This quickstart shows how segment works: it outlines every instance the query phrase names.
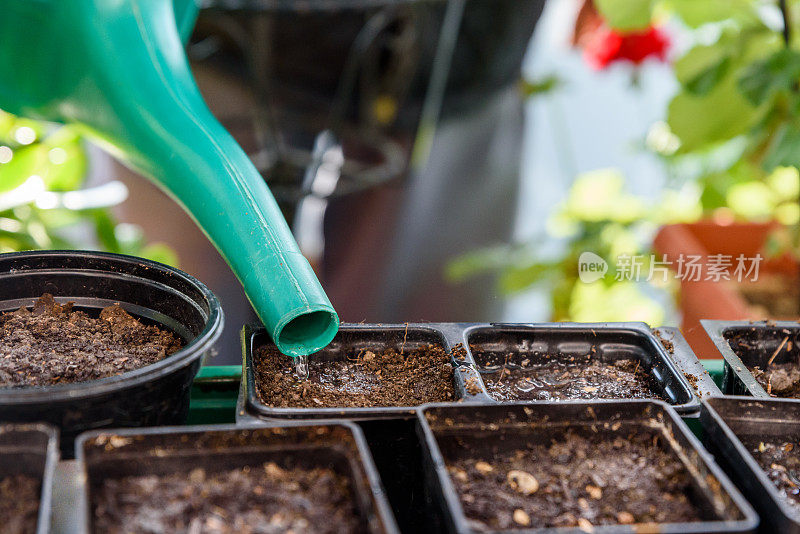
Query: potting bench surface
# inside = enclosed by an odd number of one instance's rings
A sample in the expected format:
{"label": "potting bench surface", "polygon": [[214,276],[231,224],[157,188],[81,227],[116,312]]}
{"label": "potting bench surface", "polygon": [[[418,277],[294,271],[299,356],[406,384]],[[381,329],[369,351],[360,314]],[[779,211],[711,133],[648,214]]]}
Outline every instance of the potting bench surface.
{"label": "potting bench surface", "polygon": [[[235,422],[235,411],[241,376],[241,366],[207,366],[201,369],[194,382],[191,393],[190,415],[187,424],[218,424]],[[700,360],[717,385],[721,384],[723,369],[723,359],[707,359]]]}

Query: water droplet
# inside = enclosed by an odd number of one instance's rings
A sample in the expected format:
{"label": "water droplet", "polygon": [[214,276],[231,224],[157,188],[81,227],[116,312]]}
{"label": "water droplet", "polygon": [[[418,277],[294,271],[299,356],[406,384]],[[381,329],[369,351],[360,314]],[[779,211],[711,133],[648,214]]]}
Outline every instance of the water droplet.
{"label": "water droplet", "polygon": [[309,376],[309,372],[308,355],[301,355],[295,358],[295,372],[298,378],[302,380],[307,380]]}

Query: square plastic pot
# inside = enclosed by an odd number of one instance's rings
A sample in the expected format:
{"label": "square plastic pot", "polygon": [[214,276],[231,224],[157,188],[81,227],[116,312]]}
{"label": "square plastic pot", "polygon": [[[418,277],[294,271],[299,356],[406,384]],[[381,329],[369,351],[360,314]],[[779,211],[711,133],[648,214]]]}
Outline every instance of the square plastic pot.
{"label": "square plastic pot", "polygon": [[[419,409],[419,432],[424,441],[427,479],[432,505],[440,510],[446,531],[458,534],[476,532],[558,533],[581,531],[576,528],[537,528],[535,522],[531,527],[506,530],[476,529],[467,519],[458,493],[446,468],[446,462],[463,453],[464,447],[485,451],[489,459],[504,450],[512,451],[530,441],[541,443],[560,439],[566,430],[573,429],[578,432],[601,434],[611,439],[627,437],[630,433],[654,431],[662,436],[664,445],[687,469],[693,481],[693,503],[718,516],[719,520],[684,523],[663,523],[656,526],[647,525],[648,532],[681,533],[754,532],[758,524],[758,517],[749,505],[676,413],[663,401],[634,401],[564,402],[513,403],[475,406],[431,405]],[[641,531],[641,525],[595,525],[592,531],[598,533],[632,533]],[[441,448],[442,439],[460,438],[461,447]]]}
{"label": "square plastic pot", "polygon": [[800,401],[784,399],[757,399],[739,396],[704,399],[701,415],[701,422],[705,431],[705,442],[708,449],[718,458],[722,466],[756,509],[763,521],[762,532],[783,533],[800,533],[800,508],[791,504],[785,500],[740,439],[743,436],[757,436],[765,440],[774,439],[796,440],[800,432]]}
{"label": "square plastic pot", "polygon": [[32,424],[6,424],[0,425],[0,478],[15,475],[26,475],[38,480],[40,484],[38,516],[36,534],[45,534],[50,532],[50,520],[52,504],[52,494],[54,471],[59,458],[57,430],[52,427],[44,424],[30,423]]}
{"label": "square plastic pot", "polygon": [[480,369],[491,355],[501,353],[507,354],[509,365],[518,365],[522,360],[529,359],[533,364],[557,361],[579,361],[588,356],[606,363],[622,359],[635,359],[658,387],[656,393],[683,415],[696,415],[699,411],[699,401],[682,368],[696,371],[699,363],[678,332],[674,330],[669,331],[672,338],[673,349],[669,353],[655,332],[643,323],[543,323],[539,324],[507,324],[473,325],[463,330],[463,342],[468,352],[468,356]]}
{"label": "square plastic pot", "polygon": [[[779,321],[762,322],[703,320],[702,325],[725,361],[722,385],[722,393],[728,395],[749,395],[760,398],[772,398],[751,373],[750,368],[757,366],[765,370],[770,359],[778,350],[773,363],[779,364],[797,360],[800,347],[800,326],[797,322]],[[735,351],[731,343],[741,340]],[[790,341],[794,350],[788,350]],[[788,342],[783,343],[788,336]]]}
{"label": "square plastic pot", "polygon": [[[350,479],[364,532],[379,534],[394,534],[398,531],[370,454],[360,429],[351,423],[331,421],[318,424],[291,422],[269,426],[243,428],[231,425],[116,430],[82,434],[75,443],[79,471],[78,478],[85,481],[81,489],[81,515],[76,519],[79,524],[68,526],[71,532],[92,532],[92,494],[105,479],[132,476],[186,473],[200,466],[211,472],[245,466],[259,466],[267,461],[290,458],[299,465],[310,467],[329,467]],[[118,438],[115,446],[112,436]]]}
{"label": "square plastic pot", "polygon": [[[237,422],[254,418],[271,420],[284,419],[316,419],[345,418],[353,420],[365,420],[395,418],[414,418],[416,406],[358,407],[343,408],[333,407],[307,408],[284,408],[267,406],[259,397],[254,369],[254,354],[259,347],[272,344],[266,332],[261,326],[244,326],[242,334],[243,346],[243,369],[242,386],[237,413]],[[310,356],[313,361],[344,361],[353,350],[367,349],[377,352],[391,348],[411,351],[426,345],[440,345],[449,353],[455,344],[450,341],[458,338],[458,329],[451,325],[410,323],[387,325],[365,324],[343,324],[331,344],[324,349]],[[471,379],[477,382],[480,378],[471,360],[457,361],[451,358],[451,363],[455,368],[453,385],[456,400],[484,400],[483,394],[474,395],[467,391],[466,381]]]}

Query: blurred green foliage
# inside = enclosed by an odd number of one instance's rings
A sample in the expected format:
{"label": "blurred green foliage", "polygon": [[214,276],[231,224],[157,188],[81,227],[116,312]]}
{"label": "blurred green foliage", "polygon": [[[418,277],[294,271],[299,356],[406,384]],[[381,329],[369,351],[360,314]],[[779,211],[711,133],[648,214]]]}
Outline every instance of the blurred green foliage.
{"label": "blurred green foliage", "polygon": [[178,261],[173,250],[161,243],[147,244],[139,227],[117,222],[110,209],[119,195],[104,195],[103,189],[94,191],[84,189],[88,167],[88,159],[81,136],[75,128],[68,126],[58,126],[17,117],[0,111],[0,252],[45,249],[95,249],[138,256],[173,265]]}
{"label": "blurred green foliage", "polygon": [[[511,294],[536,286],[547,288],[551,298],[553,320],[597,321],[638,320],[661,325],[666,313],[656,294],[665,284],[616,280],[613,259],[623,254],[649,257],[652,239],[659,225],[710,217],[725,221],[778,221],[785,226],[769,242],[767,255],[791,251],[800,257],[800,203],[800,34],[783,29],[800,28],[800,0],[619,0],[595,0],[596,7],[609,25],[622,32],[639,30],[666,22],[686,36],[688,43],[672,63],[679,89],[670,102],[663,119],[650,128],[644,145],[663,160],[670,179],[659,201],[650,203],[625,191],[623,177],[614,170],[602,170],[578,176],[565,200],[548,222],[548,239],[561,238],[564,247],[551,257],[541,251],[542,242],[495,247],[467,254],[452,262],[445,273],[448,280],[456,283],[485,272],[499,272],[499,290]],[[609,263],[609,273],[595,283],[581,283],[578,278],[578,258],[583,251],[593,251]]]}

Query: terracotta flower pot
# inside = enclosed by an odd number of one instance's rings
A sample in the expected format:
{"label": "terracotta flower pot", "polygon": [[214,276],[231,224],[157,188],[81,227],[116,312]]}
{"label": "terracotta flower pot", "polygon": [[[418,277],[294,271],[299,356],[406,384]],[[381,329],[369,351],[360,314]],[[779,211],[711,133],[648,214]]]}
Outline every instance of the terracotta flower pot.
{"label": "terracotta flower pot", "polygon": [[[733,273],[738,255],[754,259],[759,253],[764,259],[759,263],[758,276],[761,280],[770,275],[784,275],[797,277],[799,268],[797,261],[788,254],[775,258],[767,258],[764,250],[766,242],[771,232],[780,226],[776,223],[745,223],[721,224],[711,221],[702,221],[695,223],[663,226],[656,236],[653,247],[659,259],[675,262],[679,257],[702,256],[702,267],[699,279],[681,279],[679,304],[682,315],[681,330],[697,355],[702,358],[720,358],[719,353],[704,331],[699,321],[705,319],[737,320],[764,319],[765,310],[750,305],[741,293],[741,289],[754,285],[748,276],[739,283]],[[721,254],[732,258],[733,265],[726,270],[731,280],[709,278],[708,257]]]}

